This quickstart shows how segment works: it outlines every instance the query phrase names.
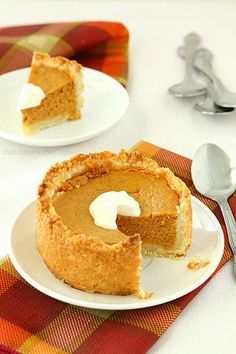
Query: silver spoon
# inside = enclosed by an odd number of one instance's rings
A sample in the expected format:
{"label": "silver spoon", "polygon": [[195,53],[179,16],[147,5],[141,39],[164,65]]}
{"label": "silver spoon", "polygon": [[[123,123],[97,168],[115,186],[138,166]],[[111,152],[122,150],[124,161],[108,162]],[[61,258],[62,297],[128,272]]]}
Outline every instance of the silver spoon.
{"label": "silver spoon", "polygon": [[208,68],[210,67],[206,65],[204,58],[199,55],[195,57],[194,62],[194,66],[205,75],[208,77],[208,78],[212,83],[214,89],[212,92],[214,96],[214,102],[218,105],[224,107],[231,107],[235,108],[236,106],[236,93],[234,93],[230,91],[225,87],[221,81],[213,72],[212,68]]}
{"label": "silver spoon", "polygon": [[222,107],[214,103],[214,88],[212,84],[208,79],[207,82],[207,94],[205,99],[206,100],[195,103],[194,108],[198,111],[205,115],[216,115],[218,116],[227,115],[235,110],[233,107]]}
{"label": "silver spoon", "polygon": [[171,86],[168,90],[169,93],[177,97],[192,97],[200,95],[205,94],[206,90],[205,86],[195,81],[193,75],[194,70],[193,68],[193,64],[195,52],[200,42],[200,37],[195,33],[189,33],[184,39],[185,46],[186,50],[185,76],[182,82]]}
{"label": "silver spoon", "polygon": [[236,169],[224,151],[215,144],[202,144],[195,154],[192,162],[191,171],[193,182],[197,190],[203,195],[216,201],[219,205],[223,215],[227,229],[229,242],[234,256],[233,263],[233,268],[236,277],[236,223],[229,204],[227,200],[234,192],[236,188]]}
{"label": "silver spoon", "polygon": [[[215,104],[214,99],[215,93],[214,86],[209,78],[206,75],[207,89],[207,94],[205,100],[197,103],[195,104],[194,108],[199,111],[203,114],[208,115],[226,115],[235,110],[234,109],[233,107],[222,107]],[[195,61],[199,55],[204,62],[205,60],[205,66],[208,70],[212,70],[212,61],[213,57],[212,53],[208,50],[204,48],[202,48],[196,51]]]}
{"label": "silver spoon", "polygon": [[[200,112],[205,115],[226,115],[235,110],[232,108],[221,107],[219,106],[214,103],[214,89],[211,80],[207,77],[205,75],[206,83],[206,93],[205,98],[203,101],[197,102],[194,106],[194,108]],[[203,60],[205,60],[205,65],[210,67],[211,69],[212,54],[207,50],[202,48],[198,50],[197,49],[195,56],[201,55]],[[177,52],[180,57],[184,59],[186,58],[185,47],[182,46],[178,47]]]}

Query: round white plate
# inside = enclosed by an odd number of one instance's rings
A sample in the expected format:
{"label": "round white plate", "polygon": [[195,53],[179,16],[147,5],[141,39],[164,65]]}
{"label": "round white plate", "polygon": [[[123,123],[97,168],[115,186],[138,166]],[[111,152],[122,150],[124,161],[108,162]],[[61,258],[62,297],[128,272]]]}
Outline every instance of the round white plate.
{"label": "round white plate", "polygon": [[129,103],[128,93],[118,81],[103,73],[92,69],[84,68],[84,105],[81,119],[76,121],[68,121],[62,124],[46,129],[30,136],[24,136],[22,129],[22,120],[20,112],[16,112],[16,108],[20,92],[27,81],[30,68],[25,68],[7,73],[0,76],[0,137],[19,143],[27,145],[52,147],[53,146],[62,146],[76,143],[87,140],[100,134],[110,128],[120,120],[127,110]]}
{"label": "round white plate", "polygon": [[[70,287],[57,279],[47,268],[41,258],[36,248],[35,239],[35,202],[29,205],[18,217],[13,227],[10,240],[10,258],[17,270],[26,281],[40,291],[56,299],[72,304],[90,308],[119,310],[143,308],[165,303],[185,295],[199,286],[213,273],[220,261],[223,253],[224,245],[224,236],[220,225],[218,221],[211,211],[201,202],[194,197],[192,198],[193,214],[193,243],[186,257],[182,260],[178,261],[162,258],[151,258],[143,257],[143,269],[141,272],[141,280],[143,287],[146,291],[155,292],[156,296],[153,299],[141,300],[134,296],[118,296],[87,293]],[[198,254],[205,258],[209,258],[211,262],[208,266],[197,271],[189,271],[186,266],[191,257]]]}

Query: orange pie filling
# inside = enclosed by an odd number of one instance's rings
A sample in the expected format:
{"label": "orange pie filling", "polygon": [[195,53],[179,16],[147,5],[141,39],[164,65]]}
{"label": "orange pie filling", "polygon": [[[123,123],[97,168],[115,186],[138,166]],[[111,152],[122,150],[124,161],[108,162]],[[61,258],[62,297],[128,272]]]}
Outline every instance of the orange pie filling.
{"label": "orange pie filling", "polygon": [[[64,225],[74,232],[79,233],[86,233],[86,235],[98,238],[105,243],[112,244],[123,240],[129,236],[139,234],[143,242],[158,244],[165,249],[171,248],[175,245],[176,233],[176,216],[177,212],[176,208],[179,203],[178,194],[169,187],[166,180],[162,177],[158,178],[142,171],[129,169],[105,173],[98,177],[94,178],[90,178],[85,175],[74,177],[68,181],[64,187],[64,191],[57,193],[54,197],[53,204],[57,213],[61,218]],[[118,230],[108,230],[95,225],[94,221],[89,212],[89,206],[100,194],[110,191],[124,191],[140,203],[141,213],[140,217],[132,217],[118,216],[117,221]],[[82,177],[83,185],[78,182]]]}
{"label": "orange pie filling", "polygon": [[[49,269],[58,277],[72,286],[83,290],[108,294],[140,294],[140,277],[141,247],[143,255],[176,258],[183,257],[191,242],[191,209],[190,192],[183,182],[173,175],[170,170],[159,167],[157,163],[152,160],[144,158],[138,154],[122,152],[118,155],[107,153],[88,155],[80,155],[51,169],[47,174],[39,189],[37,228],[37,247]],[[116,221],[118,230],[109,230],[96,225],[89,211],[90,204],[100,195],[111,191],[125,191],[139,203],[141,213],[139,217],[118,216]]]}

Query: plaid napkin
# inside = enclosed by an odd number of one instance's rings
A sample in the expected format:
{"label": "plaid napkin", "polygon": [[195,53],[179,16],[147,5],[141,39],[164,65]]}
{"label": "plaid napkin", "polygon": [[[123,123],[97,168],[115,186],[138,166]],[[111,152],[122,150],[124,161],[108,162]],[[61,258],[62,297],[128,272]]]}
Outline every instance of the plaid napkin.
{"label": "plaid napkin", "polygon": [[[3,344],[0,348],[4,353],[15,353],[15,349],[23,353],[42,353],[46,354],[63,353],[123,354],[127,353],[138,354],[145,353],[160,337],[188,304],[206,284],[210,279],[190,293],[180,298],[165,304],[145,309],[120,311],[95,310],[72,306],[46,296],[30,286],[20,277],[7,256],[0,265],[0,340]],[[194,189],[190,174],[191,160],[146,142],[140,142],[132,149],[140,151],[146,156],[154,158],[161,165],[169,168],[187,184],[193,194],[208,206],[217,217],[223,228],[225,239],[225,247],[223,257],[212,278],[219,270],[232,256],[227,239],[225,225],[219,208],[215,202],[203,197]],[[230,198],[230,204],[236,216],[236,194]]]}
{"label": "plaid napkin", "polygon": [[120,23],[108,22],[76,22],[74,23],[64,23],[42,24],[0,28],[0,74],[10,71],[30,66],[32,55],[34,51],[41,51],[46,52],[53,56],[63,56],[77,60],[83,65],[94,69],[102,71],[115,78],[125,86],[127,82],[128,52],[128,40],[129,36],[128,31],[125,26]]}

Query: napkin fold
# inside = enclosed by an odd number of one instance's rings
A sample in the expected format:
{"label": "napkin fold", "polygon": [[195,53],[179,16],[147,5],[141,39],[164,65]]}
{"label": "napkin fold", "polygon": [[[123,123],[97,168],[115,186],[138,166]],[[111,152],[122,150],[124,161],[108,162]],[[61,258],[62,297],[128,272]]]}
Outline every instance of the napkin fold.
{"label": "napkin fold", "polygon": [[32,55],[34,51],[41,51],[46,52],[53,56],[64,56],[78,61],[83,65],[87,67],[99,70],[113,77],[125,86],[127,82],[128,64],[128,44],[129,34],[127,29],[123,24],[114,22],[96,22],[53,23],[10,27],[0,27],[0,74],[10,71],[30,66]]}
{"label": "napkin fold", "polygon": [[[190,172],[191,160],[149,143],[141,141],[131,150],[141,151],[145,156],[155,159],[161,166],[168,167],[187,184],[193,194],[211,209],[218,219],[224,232],[225,242],[224,254],[219,265],[212,276],[202,285],[188,294],[176,300],[161,305],[143,309],[119,311],[95,310],[69,305],[44,295],[32,287],[17,273],[8,257],[2,260],[0,267],[0,344],[0,352],[7,353],[15,353],[15,350],[25,354],[34,353],[54,354],[59,353],[120,354],[127,353],[138,354],[145,353],[161,336],[175,320],[185,307],[232,256],[227,237],[225,225],[219,207],[215,202],[200,195],[195,189],[192,182]],[[236,216],[236,195],[234,193],[229,202]]]}

